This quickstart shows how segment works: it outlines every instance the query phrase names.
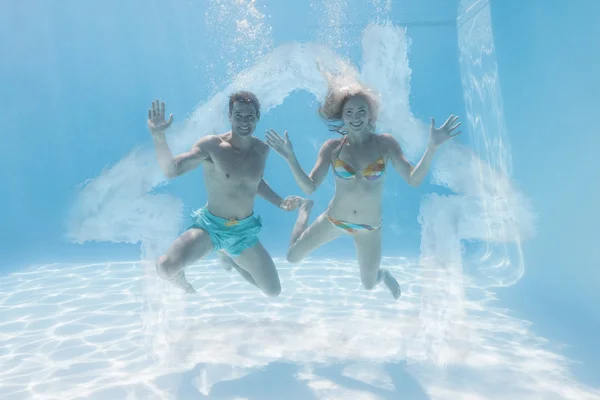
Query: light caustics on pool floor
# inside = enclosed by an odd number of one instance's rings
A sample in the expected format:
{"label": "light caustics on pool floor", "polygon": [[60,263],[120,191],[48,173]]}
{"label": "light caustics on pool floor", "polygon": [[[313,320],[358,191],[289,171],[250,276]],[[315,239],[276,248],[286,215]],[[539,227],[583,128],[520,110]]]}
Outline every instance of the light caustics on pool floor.
{"label": "light caustics on pool floor", "polygon": [[[0,397],[4,399],[121,399],[258,398],[243,394],[221,397],[235,381],[266,373],[278,363],[295,366],[290,378],[315,398],[348,399],[379,399],[402,398],[405,389],[388,366],[406,363],[404,374],[430,399],[600,399],[600,393],[577,382],[569,373],[569,363],[549,342],[530,333],[527,322],[513,318],[495,305],[493,294],[460,278],[465,291],[460,304],[441,304],[442,308],[460,307],[460,317],[447,331],[424,335],[423,328],[435,326],[435,314],[429,315],[421,309],[424,293],[433,293],[438,279],[428,280],[428,271],[405,258],[384,259],[384,263],[402,283],[403,296],[396,302],[383,287],[372,291],[361,290],[356,263],[317,259],[294,266],[277,260],[284,291],[279,298],[267,298],[233,272],[227,272],[211,260],[189,268],[189,277],[199,294],[188,296],[158,280],[149,268],[133,262],[81,265],[51,264],[0,278]],[[340,373],[331,377],[332,364]]]}
{"label": "light caustics on pool floor", "polygon": [[[434,182],[451,190],[456,196],[429,195],[421,206],[422,250],[421,260],[386,259],[385,263],[401,281],[404,294],[398,302],[382,289],[371,292],[361,290],[356,264],[317,259],[294,267],[278,261],[284,292],[278,299],[268,299],[239,277],[208,261],[190,269],[189,277],[200,293],[189,297],[172,290],[137,262],[72,266],[54,264],[0,278],[0,399],[97,399],[268,398],[250,394],[234,383],[286,369],[281,365],[294,365],[287,379],[306,391],[287,390],[283,399],[385,399],[412,398],[408,391],[418,387],[425,399],[600,399],[600,393],[577,382],[569,373],[569,363],[550,343],[532,334],[526,321],[517,320],[495,305],[493,294],[483,287],[512,285],[522,274],[520,243],[530,230],[531,214],[510,181],[509,148],[504,133],[487,2],[463,0],[458,36],[468,121],[474,149],[453,143],[440,154],[433,172]],[[70,234],[76,242],[95,240],[144,244],[145,255],[158,254],[179,229],[182,202],[174,196],[150,194],[163,180],[150,148],[133,152],[83,187],[76,202]],[[225,129],[226,121],[222,108],[229,91],[242,87],[255,91],[267,110],[278,107],[294,90],[306,90],[320,98],[325,85],[315,66],[315,59],[326,59],[332,67],[345,63],[330,45],[290,43],[268,53],[260,39],[259,53],[267,53],[254,67],[240,73],[228,87],[197,108],[182,127],[171,135],[174,149],[188,148],[198,135]],[[409,156],[421,154],[427,126],[415,119],[410,108],[410,71],[406,30],[386,23],[368,26],[362,34],[362,68],[346,67],[382,94],[381,126],[399,136]],[[463,240],[482,242],[481,253],[462,255]],[[399,381],[397,364],[406,363],[404,378],[413,381],[412,389]],[[482,272],[476,281],[463,270]]]}

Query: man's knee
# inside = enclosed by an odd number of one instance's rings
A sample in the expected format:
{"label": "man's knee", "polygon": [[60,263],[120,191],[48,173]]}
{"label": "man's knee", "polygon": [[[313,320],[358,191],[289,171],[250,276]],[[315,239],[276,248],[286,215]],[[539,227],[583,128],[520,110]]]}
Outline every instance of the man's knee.
{"label": "man's knee", "polygon": [[170,278],[176,273],[181,262],[182,261],[172,255],[163,255],[157,260],[156,267],[157,272],[160,277],[165,278]]}

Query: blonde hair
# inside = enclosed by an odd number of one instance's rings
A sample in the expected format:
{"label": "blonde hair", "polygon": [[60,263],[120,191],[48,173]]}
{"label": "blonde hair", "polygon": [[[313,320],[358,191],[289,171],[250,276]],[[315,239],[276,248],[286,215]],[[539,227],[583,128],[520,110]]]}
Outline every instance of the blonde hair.
{"label": "blonde hair", "polygon": [[368,106],[370,114],[372,127],[374,130],[379,110],[379,101],[378,96],[375,92],[354,80],[347,82],[349,77],[338,76],[334,76],[328,73],[323,73],[328,85],[328,91],[318,110],[319,115],[324,119],[330,131],[334,131],[343,134],[347,133],[343,129],[343,123],[341,125],[343,108],[346,102],[351,98],[356,97],[360,97],[365,100]]}

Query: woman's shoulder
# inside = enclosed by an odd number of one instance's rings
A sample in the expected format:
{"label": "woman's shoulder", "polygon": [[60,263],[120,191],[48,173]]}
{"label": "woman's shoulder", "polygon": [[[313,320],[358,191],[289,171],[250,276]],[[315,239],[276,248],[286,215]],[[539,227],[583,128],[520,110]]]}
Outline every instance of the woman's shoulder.
{"label": "woman's shoulder", "polygon": [[392,149],[399,149],[400,147],[399,143],[393,135],[388,133],[383,133],[375,135],[375,141],[376,145],[381,153],[387,157],[390,153],[388,152]]}
{"label": "woman's shoulder", "polygon": [[332,138],[325,141],[324,144],[325,145],[329,145],[329,146],[333,145],[337,145],[341,144],[344,139],[344,137],[335,137],[337,138]]}
{"label": "woman's shoulder", "polygon": [[391,143],[389,142],[395,141],[395,139],[392,134],[386,133],[381,133],[373,136],[375,136],[376,143],[384,145]]}
{"label": "woman's shoulder", "polygon": [[324,150],[328,149],[329,150],[335,149],[337,147],[342,144],[343,138],[331,138],[333,139],[328,139],[328,140],[324,142],[321,148]]}

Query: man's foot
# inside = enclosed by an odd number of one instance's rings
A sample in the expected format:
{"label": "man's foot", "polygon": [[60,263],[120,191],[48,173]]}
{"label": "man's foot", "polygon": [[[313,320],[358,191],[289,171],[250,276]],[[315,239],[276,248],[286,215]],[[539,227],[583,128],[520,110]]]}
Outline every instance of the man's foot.
{"label": "man's foot", "polygon": [[171,283],[175,286],[183,290],[187,293],[191,294],[196,292],[192,285],[188,282],[186,277],[184,271],[182,270],[173,276],[169,276],[163,269],[159,264],[156,264],[156,268],[158,276],[163,279]]}
{"label": "man's foot", "polygon": [[394,299],[398,299],[401,295],[401,290],[400,286],[395,278],[391,274],[388,270],[384,269],[380,269],[381,278],[388,289],[391,293],[393,295]]}
{"label": "man's foot", "polygon": [[217,251],[217,257],[218,257],[220,261],[222,266],[226,271],[231,272],[234,267],[235,263],[231,257],[230,257],[222,251]]}
{"label": "man's foot", "polygon": [[193,294],[196,293],[196,292],[192,285],[188,282],[183,270],[182,271],[173,277],[169,280],[171,283],[185,291],[185,292],[189,294]]}

